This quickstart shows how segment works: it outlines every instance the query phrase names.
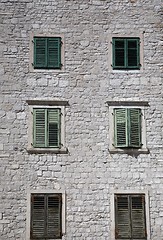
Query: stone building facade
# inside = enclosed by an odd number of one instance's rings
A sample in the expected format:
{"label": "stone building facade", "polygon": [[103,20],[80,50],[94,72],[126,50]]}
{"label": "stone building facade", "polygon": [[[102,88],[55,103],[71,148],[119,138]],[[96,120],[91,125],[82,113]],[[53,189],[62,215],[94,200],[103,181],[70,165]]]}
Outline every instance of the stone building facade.
{"label": "stone building facade", "polygon": [[[144,207],[145,216],[144,239],[151,240],[163,240],[163,122],[162,118],[163,106],[163,84],[161,76],[162,71],[161,38],[161,0],[45,0],[1,0],[0,21],[1,38],[0,43],[0,71],[1,101],[0,118],[1,122],[0,133],[0,180],[1,184],[0,219],[0,240],[23,240],[36,239],[30,236],[32,220],[32,206],[31,197],[44,196],[61,196],[61,209],[59,213],[61,220],[58,237],[50,238],[42,237],[38,239],[89,240],[111,240],[120,239],[124,235],[117,232],[122,230],[120,216],[124,222],[123,226],[128,223],[122,212],[117,213],[118,206],[114,199],[120,197],[120,210],[125,210],[125,199],[136,199],[136,209],[141,196],[145,200]],[[33,121],[34,109],[41,109],[48,111],[59,109],[61,118],[59,138],[61,144],[57,147],[36,147],[33,142],[34,120]],[[141,109],[141,146],[134,147],[130,144],[120,147],[115,144],[115,127],[114,109]],[[53,39],[57,38],[61,39],[60,66],[56,68],[36,67],[34,57],[35,52],[34,43],[34,38]],[[130,41],[138,44],[136,48],[138,61],[135,69],[128,66],[124,68],[116,67],[117,53],[112,43],[117,40],[129,46]],[[133,234],[134,229],[127,230],[132,236],[125,238],[134,240],[140,238]],[[134,202],[127,202],[131,207],[131,215],[134,214]],[[43,230],[37,226],[36,233]],[[128,47],[123,51],[128,55]],[[136,233],[141,231],[140,225]],[[125,61],[130,58],[125,56]],[[132,221],[128,224],[134,225]]]}

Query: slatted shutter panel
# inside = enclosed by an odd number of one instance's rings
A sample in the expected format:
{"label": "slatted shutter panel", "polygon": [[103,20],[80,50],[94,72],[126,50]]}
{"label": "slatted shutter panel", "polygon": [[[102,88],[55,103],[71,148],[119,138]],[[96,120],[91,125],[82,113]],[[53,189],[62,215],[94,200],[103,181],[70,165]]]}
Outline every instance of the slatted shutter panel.
{"label": "slatted shutter panel", "polygon": [[129,146],[132,147],[140,147],[141,145],[141,109],[134,109],[130,108],[132,109],[128,109],[128,118],[129,124],[128,122],[129,128]]}
{"label": "slatted shutter panel", "polygon": [[33,113],[34,121],[34,128],[33,132],[34,142],[34,147],[45,147],[45,140],[46,128],[45,113],[45,109],[34,109]]}
{"label": "slatted shutter panel", "polygon": [[139,68],[140,64],[139,53],[139,39],[128,39],[126,43],[127,45],[127,67],[132,68]]}
{"label": "slatted shutter panel", "polygon": [[46,38],[34,37],[34,68],[45,68],[47,65],[47,40]]}
{"label": "slatted shutter panel", "polygon": [[113,68],[117,69],[120,68],[124,68],[125,66],[125,41],[122,39],[114,39],[113,37]]}
{"label": "slatted shutter panel", "polygon": [[60,69],[61,67],[61,39],[60,37],[56,37],[54,38],[48,38],[47,55],[48,53],[48,64],[47,62],[48,68],[53,68],[58,69],[56,68]]}
{"label": "slatted shutter panel", "polygon": [[49,109],[48,112],[48,146],[51,147],[59,147],[60,145],[60,118],[61,116],[60,109]]}
{"label": "slatted shutter panel", "polygon": [[115,235],[116,239],[130,239],[131,235],[131,231],[130,216],[130,211],[129,200],[127,195],[115,196],[115,214],[116,218],[115,227]]}
{"label": "slatted shutter panel", "polygon": [[145,212],[145,196],[143,195],[141,196],[131,196],[131,219],[132,225],[131,223],[132,229],[132,238],[135,239],[146,239],[146,235]]}
{"label": "slatted shutter panel", "polygon": [[128,146],[127,142],[128,144],[127,127],[127,110],[122,108],[120,109],[115,109],[114,112],[115,131],[115,147],[126,147]]}
{"label": "slatted shutter panel", "polygon": [[61,216],[62,198],[61,194],[57,194],[59,195],[49,195],[47,199],[47,204],[48,202],[47,209],[47,234],[48,238],[52,238],[57,239],[61,237],[62,236],[61,227]]}
{"label": "slatted shutter panel", "polygon": [[32,195],[31,198],[31,239],[44,239],[46,236],[46,205],[45,196],[43,195]]}

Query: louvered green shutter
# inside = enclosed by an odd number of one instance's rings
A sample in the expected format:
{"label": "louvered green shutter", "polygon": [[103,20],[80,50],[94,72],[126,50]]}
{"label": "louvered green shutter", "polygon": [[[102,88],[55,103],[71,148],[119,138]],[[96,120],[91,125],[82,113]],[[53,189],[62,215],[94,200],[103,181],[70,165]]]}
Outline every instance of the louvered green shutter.
{"label": "louvered green shutter", "polygon": [[61,67],[61,38],[57,37],[53,38],[48,38],[47,54],[48,56],[48,62],[47,64],[48,68],[53,68],[58,69],[56,68],[60,69]]}
{"label": "louvered green shutter", "polygon": [[31,235],[30,239],[44,239],[46,236],[46,200],[44,195],[32,195],[31,198],[31,228],[30,235]]}
{"label": "louvered green shutter", "polygon": [[127,39],[126,42],[127,59],[127,63],[126,67],[134,69],[139,69],[140,67],[140,59],[139,52],[140,52],[139,48],[140,42],[139,44],[139,39]]}
{"label": "louvered green shutter", "polygon": [[48,112],[48,146],[51,147],[59,147],[60,145],[60,128],[61,122],[60,120],[61,116],[60,109],[49,109]]}
{"label": "louvered green shutter", "polygon": [[60,238],[62,236],[61,225],[61,218],[62,198],[61,193],[59,196],[59,194],[57,195],[49,195],[47,198],[47,204],[48,202],[47,211],[47,234],[48,238]]}
{"label": "louvered green shutter", "polygon": [[126,147],[128,146],[128,142],[127,127],[127,109],[122,109],[123,108],[119,109],[115,109],[114,112],[114,119],[115,127],[114,125],[115,131],[114,129],[115,135],[114,133],[115,143],[115,147]]}
{"label": "louvered green shutter", "polygon": [[126,195],[122,196],[115,196],[115,220],[116,218],[115,227],[115,235],[116,239],[130,239],[131,235],[130,215],[130,208],[128,200],[128,196]]}
{"label": "louvered green shutter", "polygon": [[125,41],[122,39],[114,39],[113,37],[113,68],[117,69],[120,68],[124,68],[125,66]]}
{"label": "louvered green shutter", "polygon": [[34,68],[45,68],[47,65],[47,39],[45,38],[34,37]]}
{"label": "louvered green shutter", "polygon": [[141,109],[134,109],[130,108],[132,109],[128,109],[128,116],[129,134],[128,132],[129,138],[128,138],[129,140],[129,146],[132,147],[141,147]]}
{"label": "louvered green shutter", "polygon": [[33,143],[34,147],[45,147],[46,128],[46,121],[45,117],[46,117],[45,113],[45,109],[34,109],[33,114],[34,129],[33,130],[33,141],[34,141]]}
{"label": "louvered green shutter", "polygon": [[146,229],[145,212],[145,196],[143,195],[141,196],[131,196],[131,218],[132,234],[132,238],[135,239],[146,239]]}

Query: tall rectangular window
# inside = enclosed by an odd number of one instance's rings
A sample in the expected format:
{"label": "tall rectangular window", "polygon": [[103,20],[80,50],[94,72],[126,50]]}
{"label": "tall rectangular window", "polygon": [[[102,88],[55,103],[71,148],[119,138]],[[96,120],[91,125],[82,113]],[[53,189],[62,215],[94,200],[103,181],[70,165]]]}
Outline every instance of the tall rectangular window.
{"label": "tall rectangular window", "polygon": [[133,194],[115,194],[115,239],[120,240],[120,239],[131,240],[137,240],[141,239],[142,240],[147,240],[146,225],[145,202],[145,195],[143,194],[137,194],[139,195]]}
{"label": "tall rectangular window", "polygon": [[52,109],[53,108],[34,108],[33,111],[33,145],[34,147],[43,148],[51,148],[60,147],[61,143],[61,110],[56,108]]}
{"label": "tall rectangular window", "polygon": [[112,63],[113,69],[122,69],[126,70],[127,69],[139,69],[140,67],[140,39],[138,38],[113,38],[112,41],[113,60],[113,65]]}
{"label": "tall rectangular window", "polygon": [[37,69],[61,69],[61,37],[34,37],[34,68]]}
{"label": "tall rectangular window", "polygon": [[119,148],[128,147],[133,147],[137,148],[141,147],[141,109],[135,108],[115,108],[114,111],[114,143],[115,147],[121,147]]}
{"label": "tall rectangular window", "polygon": [[61,239],[62,237],[62,194],[58,193],[59,194],[41,194],[37,193],[39,194],[34,193],[36,194],[31,194],[31,210],[30,231],[30,239],[41,239],[39,240],[46,239]]}

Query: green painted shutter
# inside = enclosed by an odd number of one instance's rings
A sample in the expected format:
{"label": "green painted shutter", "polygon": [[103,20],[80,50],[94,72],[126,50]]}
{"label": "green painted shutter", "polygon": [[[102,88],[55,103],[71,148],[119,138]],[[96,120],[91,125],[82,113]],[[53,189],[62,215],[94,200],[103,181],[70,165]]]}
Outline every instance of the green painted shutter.
{"label": "green painted shutter", "polygon": [[140,65],[139,48],[140,42],[139,44],[139,39],[128,39],[126,40],[127,48],[127,68],[131,68],[135,69],[133,68],[139,69]]}
{"label": "green painted shutter", "polygon": [[113,69],[115,69],[124,68],[125,66],[125,43],[124,39],[114,39],[113,37]]}
{"label": "green painted shutter", "polygon": [[132,238],[135,239],[146,239],[146,235],[145,212],[145,196],[143,195],[141,196],[131,196],[131,218],[132,234]]}
{"label": "green painted shutter", "polygon": [[47,40],[46,38],[34,37],[34,68],[45,68],[47,65]]}
{"label": "green painted shutter", "polygon": [[47,234],[48,238],[57,238],[57,239],[61,237],[62,236],[61,225],[61,217],[62,209],[61,211],[62,205],[62,198],[61,194],[56,194],[58,195],[49,195],[47,198],[47,204],[48,202],[47,211]]}
{"label": "green painted shutter", "polygon": [[126,109],[120,108],[122,109],[115,109],[114,112],[114,119],[115,127],[114,125],[115,131],[113,132],[115,132],[114,136],[115,140],[115,147],[126,147],[128,146],[128,142],[127,127],[127,109]]}
{"label": "green painted shutter", "polygon": [[46,205],[45,196],[43,195],[32,195],[31,198],[31,229],[30,233],[31,233],[30,239],[44,239],[46,236]]}
{"label": "green painted shutter", "polygon": [[34,147],[45,147],[46,130],[46,128],[45,109],[34,109],[33,114],[34,129],[33,130],[33,143]]}
{"label": "green painted shutter", "polygon": [[48,146],[51,147],[59,147],[60,145],[60,126],[61,122],[60,120],[61,116],[60,109],[49,109],[48,112]]}
{"label": "green painted shutter", "polygon": [[128,109],[128,119],[129,131],[128,136],[129,134],[129,144],[127,144],[131,147],[141,147],[141,109],[134,109],[130,108],[132,109]]}
{"label": "green painted shutter", "polygon": [[130,208],[129,204],[128,197],[127,195],[115,196],[115,217],[116,221],[115,222],[115,238],[118,239],[130,239],[131,235],[131,231],[130,216]]}
{"label": "green painted shutter", "polygon": [[48,56],[48,62],[47,64],[48,68],[53,68],[58,69],[56,68],[60,69],[61,67],[61,39],[60,37],[58,37],[53,38],[48,38],[47,52]]}

